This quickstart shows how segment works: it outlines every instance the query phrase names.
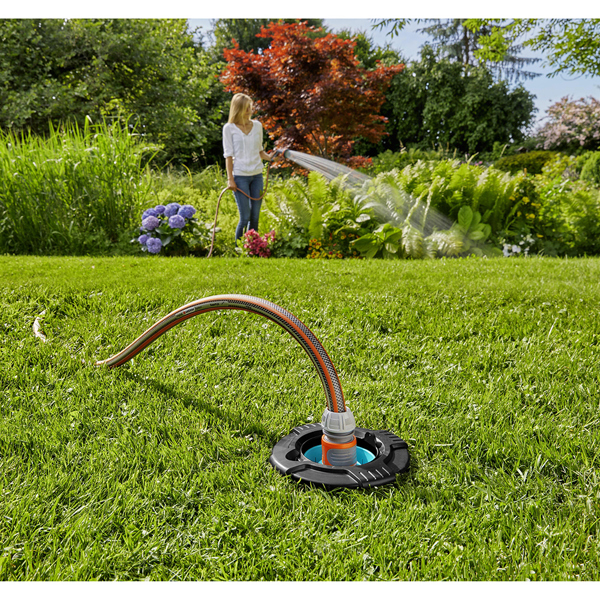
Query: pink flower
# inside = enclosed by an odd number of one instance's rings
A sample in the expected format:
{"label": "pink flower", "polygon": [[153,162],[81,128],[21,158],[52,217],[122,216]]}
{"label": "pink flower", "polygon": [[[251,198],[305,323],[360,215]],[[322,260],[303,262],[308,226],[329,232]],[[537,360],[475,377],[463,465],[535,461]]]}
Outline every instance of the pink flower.
{"label": "pink flower", "polygon": [[248,256],[269,257],[271,254],[271,250],[268,246],[275,240],[275,232],[273,231],[266,234],[262,238],[255,230],[251,229],[245,234],[244,247],[248,252]]}

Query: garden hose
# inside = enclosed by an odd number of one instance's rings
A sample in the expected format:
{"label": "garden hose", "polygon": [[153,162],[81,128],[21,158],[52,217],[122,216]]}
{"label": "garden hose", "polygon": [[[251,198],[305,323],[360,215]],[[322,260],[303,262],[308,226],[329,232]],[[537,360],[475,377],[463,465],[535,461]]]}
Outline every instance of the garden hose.
{"label": "garden hose", "polygon": [[[211,257],[213,251],[218,213],[221,199],[225,193],[230,188],[226,187],[221,192],[218,198],[215,215],[215,218],[212,230],[212,235],[211,244],[207,258]],[[262,200],[267,191],[269,179],[269,175],[271,166],[271,160],[267,167],[267,172],[265,184],[263,191],[260,197],[254,198],[247,194],[242,190],[238,188],[237,190],[253,201],[258,201]],[[273,155],[273,160],[278,154],[282,153],[276,149]]]}
{"label": "garden hose", "polygon": [[308,355],[316,368],[325,392],[327,405],[322,417],[323,435],[322,441],[323,451],[323,464],[337,466],[348,466],[356,464],[356,451],[355,422],[351,411],[346,407],[340,382],[334,366],[326,351],[313,333],[298,319],[288,311],[269,301],[255,297],[234,294],[212,296],[191,302],[173,311],[156,323],[119,353],[105,360],[95,362],[96,366],[106,366],[111,368],[123,365],[169,329],[178,324],[194,316],[212,311],[225,309],[240,310],[263,316],[279,325],[294,338]]}

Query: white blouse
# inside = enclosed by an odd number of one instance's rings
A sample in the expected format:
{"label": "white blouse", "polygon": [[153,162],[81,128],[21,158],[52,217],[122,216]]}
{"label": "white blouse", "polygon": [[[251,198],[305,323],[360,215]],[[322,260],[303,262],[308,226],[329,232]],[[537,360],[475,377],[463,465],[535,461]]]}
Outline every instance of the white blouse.
{"label": "white blouse", "polygon": [[223,139],[224,157],[233,157],[233,175],[249,176],[262,173],[263,167],[262,159],[260,157],[260,151],[263,150],[263,129],[261,123],[256,120],[252,120],[252,129],[248,134],[244,134],[240,128],[233,123],[228,123],[223,126]]}

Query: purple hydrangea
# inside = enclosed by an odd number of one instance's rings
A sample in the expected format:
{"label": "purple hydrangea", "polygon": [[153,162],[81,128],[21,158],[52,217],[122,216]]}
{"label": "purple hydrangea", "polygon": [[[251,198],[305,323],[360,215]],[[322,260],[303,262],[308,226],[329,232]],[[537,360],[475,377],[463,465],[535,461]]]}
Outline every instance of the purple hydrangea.
{"label": "purple hydrangea", "polygon": [[166,207],[163,205],[158,205],[154,207],[154,210],[157,214],[153,216],[157,216],[164,213]]}
{"label": "purple hydrangea", "polygon": [[185,218],[178,214],[170,217],[168,222],[169,226],[173,229],[180,229],[184,227],[186,223]]}
{"label": "purple hydrangea", "polygon": [[144,234],[139,236],[138,241],[140,244],[145,245],[149,237],[147,234]]}
{"label": "purple hydrangea", "polygon": [[147,246],[148,252],[152,253],[153,254],[158,254],[160,251],[162,247],[162,241],[158,238],[149,238],[147,241]]}
{"label": "purple hydrangea", "polygon": [[193,206],[189,205],[185,205],[180,207],[178,211],[178,215],[180,215],[185,218],[188,219],[192,218],[193,216],[196,212],[196,210]]}
{"label": "purple hydrangea", "polygon": [[148,231],[153,230],[159,226],[160,222],[158,218],[154,216],[147,216],[146,218],[142,220],[142,227],[146,230]]}
{"label": "purple hydrangea", "polygon": [[156,217],[158,216],[158,212],[153,208],[150,208],[145,210],[142,216],[142,220],[143,220],[149,216],[153,216]]}
{"label": "purple hydrangea", "polygon": [[164,215],[168,218],[173,216],[177,214],[178,211],[181,206],[179,203],[169,203],[165,208],[165,210]]}

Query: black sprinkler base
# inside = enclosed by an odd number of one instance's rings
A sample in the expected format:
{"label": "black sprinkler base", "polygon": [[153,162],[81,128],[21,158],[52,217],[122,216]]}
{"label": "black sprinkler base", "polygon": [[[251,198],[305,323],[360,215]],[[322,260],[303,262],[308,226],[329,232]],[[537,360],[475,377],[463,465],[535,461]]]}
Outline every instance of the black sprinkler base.
{"label": "black sprinkler base", "polygon": [[354,429],[358,448],[364,449],[366,455],[370,453],[374,458],[368,462],[349,467],[339,467],[324,465],[309,459],[305,455],[314,456],[314,448],[320,445],[323,431],[321,424],[311,424],[294,428],[291,433],[280,440],[273,449],[269,461],[275,469],[301,483],[310,484],[328,489],[341,488],[365,488],[379,486],[395,482],[397,474],[408,471],[410,458],[407,443],[392,433],[384,430],[376,431],[360,428]]}

